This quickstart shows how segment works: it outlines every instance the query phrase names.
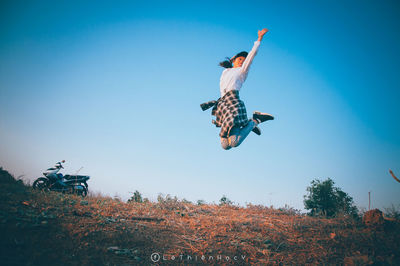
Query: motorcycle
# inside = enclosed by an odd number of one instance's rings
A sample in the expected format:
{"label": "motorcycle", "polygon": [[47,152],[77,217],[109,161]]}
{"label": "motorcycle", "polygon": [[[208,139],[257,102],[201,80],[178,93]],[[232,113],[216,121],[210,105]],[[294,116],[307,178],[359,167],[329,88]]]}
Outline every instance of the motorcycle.
{"label": "motorcycle", "polygon": [[88,186],[87,182],[90,178],[90,176],[78,175],[64,175],[58,172],[63,168],[62,163],[66,163],[64,159],[63,161],[59,162],[53,167],[48,169],[43,173],[44,177],[40,177],[35,180],[33,184],[33,188],[39,190],[56,191],[66,193],[75,194],[79,195],[83,197],[87,196],[88,190]]}

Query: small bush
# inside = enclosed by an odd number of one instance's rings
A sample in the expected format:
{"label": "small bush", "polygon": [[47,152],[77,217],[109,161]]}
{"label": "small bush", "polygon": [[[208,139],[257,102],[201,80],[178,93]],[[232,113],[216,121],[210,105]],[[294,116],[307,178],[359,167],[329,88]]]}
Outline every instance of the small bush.
{"label": "small bush", "polygon": [[387,208],[383,208],[385,209],[385,213],[384,211],[386,217],[391,218],[400,219],[400,206],[399,204],[396,208],[396,206],[392,204],[391,207]]}
{"label": "small bush", "polygon": [[4,168],[0,167],[0,183],[14,183],[17,181],[14,178],[8,171],[2,169]]}
{"label": "small bush", "polygon": [[129,198],[127,202],[131,202],[142,203],[143,201],[141,193],[137,190],[135,190],[135,191],[130,199]]}
{"label": "small bush", "polygon": [[192,204],[192,202],[184,198],[182,199],[182,203],[191,204]]}
{"label": "small bush", "polygon": [[170,194],[164,195],[160,193],[157,198],[158,204],[158,206],[164,209],[174,210],[179,209],[177,210],[185,208],[184,207],[184,202],[178,200],[178,199],[175,195],[173,198]]}
{"label": "small bush", "polygon": [[231,205],[234,203],[224,195],[223,195],[221,199],[219,200],[219,204],[220,206],[225,205]]}
{"label": "small bush", "polygon": [[203,200],[197,200],[197,205],[203,205],[207,203]]}
{"label": "small bush", "polygon": [[280,211],[284,213],[284,214],[293,215],[300,215],[301,213],[301,211],[289,206],[290,205],[285,204],[284,206],[278,209]]}

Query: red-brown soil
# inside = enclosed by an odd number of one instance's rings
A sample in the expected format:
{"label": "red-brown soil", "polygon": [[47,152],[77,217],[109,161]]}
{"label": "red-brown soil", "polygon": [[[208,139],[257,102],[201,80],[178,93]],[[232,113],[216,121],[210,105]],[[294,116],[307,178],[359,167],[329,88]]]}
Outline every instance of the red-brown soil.
{"label": "red-brown soil", "polygon": [[38,192],[12,178],[6,171],[0,169],[0,258],[3,265],[174,265],[200,264],[237,265],[339,264],[354,265],[376,264],[400,265],[400,223],[396,221],[386,221],[379,227],[364,226],[363,221],[345,217],[332,219],[315,218],[261,206],[249,205],[245,208],[236,206],[198,205],[176,201],[169,201],[161,203],[126,203],[107,197],[88,197],[84,199],[77,196],[50,192]]}

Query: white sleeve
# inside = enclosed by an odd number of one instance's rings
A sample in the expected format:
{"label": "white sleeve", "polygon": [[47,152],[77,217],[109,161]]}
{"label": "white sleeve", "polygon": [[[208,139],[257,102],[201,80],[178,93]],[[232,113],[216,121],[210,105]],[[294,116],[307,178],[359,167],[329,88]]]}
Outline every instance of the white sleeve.
{"label": "white sleeve", "polygon": [[241,72],[247,74],[249,70],[251,64],[254,58],[257,53],[258,49],[260,45],[260,41],[255,41],[252,49],[247,56],[241,68]]}

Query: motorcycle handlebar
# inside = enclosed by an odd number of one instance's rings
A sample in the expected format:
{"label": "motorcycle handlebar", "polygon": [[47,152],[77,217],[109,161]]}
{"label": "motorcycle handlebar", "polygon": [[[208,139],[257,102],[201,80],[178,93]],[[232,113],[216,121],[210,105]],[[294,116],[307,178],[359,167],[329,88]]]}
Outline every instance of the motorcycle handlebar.
{"label": "motorcycle handlebar", "polygon": [[65,160],[62,161],[57,163],[55,167],[61,169],[62,168],[63,170],[64,167],[62,165],[63,162],[64,164]]}

